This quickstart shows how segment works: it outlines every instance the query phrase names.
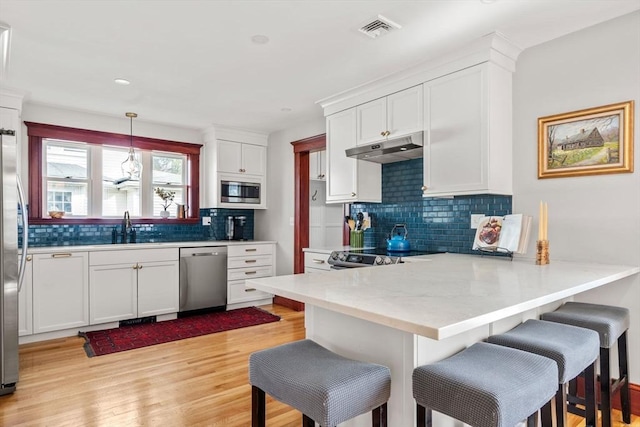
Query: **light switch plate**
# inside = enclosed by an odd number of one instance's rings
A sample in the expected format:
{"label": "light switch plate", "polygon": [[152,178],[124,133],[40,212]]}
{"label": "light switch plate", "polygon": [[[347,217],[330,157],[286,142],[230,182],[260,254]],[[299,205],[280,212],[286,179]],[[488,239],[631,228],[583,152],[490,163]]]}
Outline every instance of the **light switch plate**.
{"label": "light switch plate", "polygon": [[211,217],[205,216],[203,216],[202,219],[202,224],[203,226],[207,226],[211,224]]}
{"label": "light switch plate", "polygon": [[471,214],[470,224],[470,228],[473,229],[477,229],[478,226],[481,221],[485,216],[484,214]]}

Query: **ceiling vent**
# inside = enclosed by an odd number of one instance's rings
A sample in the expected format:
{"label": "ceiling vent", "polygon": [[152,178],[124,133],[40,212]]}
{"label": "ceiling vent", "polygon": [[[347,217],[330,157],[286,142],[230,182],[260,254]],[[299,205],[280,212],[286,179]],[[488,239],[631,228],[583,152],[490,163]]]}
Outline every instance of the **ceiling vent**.
{"label": "ceiling vent", "polygon": [[375,39],[384,35],[395,29],[399,29],[402,27],[400,25],[388,19],[381,15],[378,15],[376,19],[367,23],[360,28],[359,31],[368,36]]}

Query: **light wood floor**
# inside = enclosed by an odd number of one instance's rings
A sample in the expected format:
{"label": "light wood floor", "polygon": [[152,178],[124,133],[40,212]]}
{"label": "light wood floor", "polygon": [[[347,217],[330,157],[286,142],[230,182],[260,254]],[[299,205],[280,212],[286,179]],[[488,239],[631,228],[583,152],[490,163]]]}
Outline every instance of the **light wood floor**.
{"label": "light wood floor", "polygon": [[[304,338],[304,314],[276,305],[262,307],[281,316],[283,321],[158,345],[141,349],[92,358],[87,357],[82,347],[84,339],[74,337],[24,345],[20,349],[20,380],[17,391],[12,395],[0,397],[0,426],[119,426],[161,426],[165,427],[192,426],[246,427],[250,425],[250,387],[248,383],[248,356],[257,350]],[[299,427],[302,422],[300,413],[267,397],[268,427]],[[580,418],[571,418],[570,427],[580,426]],[[635,427],[640,427],[640,417],[634,416],[631,423]],[[613,426],[625,426],[620,421]],[[618,411],[615,418],[621,419]]]}

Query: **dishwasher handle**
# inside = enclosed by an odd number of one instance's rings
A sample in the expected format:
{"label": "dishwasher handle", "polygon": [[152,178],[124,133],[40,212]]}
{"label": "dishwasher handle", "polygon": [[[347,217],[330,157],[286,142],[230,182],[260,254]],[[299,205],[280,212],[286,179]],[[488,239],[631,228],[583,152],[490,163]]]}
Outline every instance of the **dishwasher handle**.
{"label": "dishwasher handle", "polygon": [[222,254],[218,252],[205,252],[203,253],[192,253],[191,256],[217,256]]}

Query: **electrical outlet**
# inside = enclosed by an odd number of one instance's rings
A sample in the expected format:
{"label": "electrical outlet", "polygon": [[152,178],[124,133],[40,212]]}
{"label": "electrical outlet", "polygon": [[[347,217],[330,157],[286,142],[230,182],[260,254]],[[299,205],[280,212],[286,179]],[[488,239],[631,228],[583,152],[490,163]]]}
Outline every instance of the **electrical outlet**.
{"label": "electrical outlet", "polygon": [[470,224],[470,228],[473,229],[477,229],[478,226],[481,221],[485,216],[484,214],[471,214]]}
{"label": "electrical outlet", "polygon": [[202,225],[205,226],[211,225],[211,217],[207,216],[203,216],[205,217],[202,217]]}

